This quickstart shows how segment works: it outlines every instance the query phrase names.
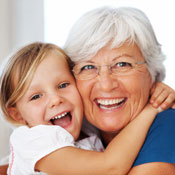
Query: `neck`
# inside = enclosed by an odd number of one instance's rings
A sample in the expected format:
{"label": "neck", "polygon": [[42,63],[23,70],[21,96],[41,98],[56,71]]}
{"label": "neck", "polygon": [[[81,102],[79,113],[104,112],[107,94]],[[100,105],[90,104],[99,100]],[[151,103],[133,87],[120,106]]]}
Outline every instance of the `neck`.
{"label": "neck", "polygon": [[106,147],[110,142],[118,133],[114,133],[101,131],[100,133],[101,135],[102,141],[104,146]]}

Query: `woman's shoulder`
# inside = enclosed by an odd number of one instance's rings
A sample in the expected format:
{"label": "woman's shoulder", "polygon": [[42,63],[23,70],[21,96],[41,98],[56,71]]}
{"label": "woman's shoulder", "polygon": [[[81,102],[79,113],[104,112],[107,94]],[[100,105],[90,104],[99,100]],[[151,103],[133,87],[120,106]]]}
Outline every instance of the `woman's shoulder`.
{"label": "woman's shoulder", "polygon": [[175,131],[175,109],[170,109],[166,110],[158,114],[157,115],[148,133],[148,135],[156,135],[158,133],[162,135],[160,138],[164,139],[166,138],[163,138],[163,136],[168,137],[174,137]]}
{"label": "woman's shoulder", "polygon": [[155,162],[160,162],[175,163],[175,141],[174,137],[175,133],[175,110],[173,109],[168,109],[158,114],[151,127],[150,128],[145,141],[142,147],[134,164],[134,166],[146,163]]}
{"label": "woman's shoulder", "polygon": [[175,109],[170,108],[168,109],[163,111],[156,115],[159,116],[163,116],[161,117],[169,115],[170,116],[174,116],[175,114]]}
{"label": "woman's shoulder", "polygon": [[175,126],[175,109],[171,109],[170,107],[170,109],[163,111],[158,114],[157,115],[155,121],[154,121],[152,126],[156,125],[160,125],[163,124],[163,126],[168,126],[172,125]]}

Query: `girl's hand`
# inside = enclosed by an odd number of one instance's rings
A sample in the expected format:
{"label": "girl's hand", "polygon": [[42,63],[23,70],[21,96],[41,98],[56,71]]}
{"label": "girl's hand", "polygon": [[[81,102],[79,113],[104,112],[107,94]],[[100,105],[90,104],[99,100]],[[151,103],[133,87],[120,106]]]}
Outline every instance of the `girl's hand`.
{"label": "girl's hand", "polygon": [[172,88],[165,84],[161,82],[156,82],[153,86],[151,90],[151,95],[150,102],[152,105],[152,106],[156,108],[159,107],[163,110],[170,108],[170,107],[175,109],[175,92]]}

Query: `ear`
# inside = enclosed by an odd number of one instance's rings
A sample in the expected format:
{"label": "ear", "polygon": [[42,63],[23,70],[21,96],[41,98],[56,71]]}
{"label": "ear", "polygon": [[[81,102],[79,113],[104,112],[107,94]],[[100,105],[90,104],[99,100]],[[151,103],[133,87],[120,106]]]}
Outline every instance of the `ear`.
{"label": "ear", "polygon": [[16,107],[9,107],[8,110],[8,114],[16,121],[22,124],[27,124],[27,123],[22,117],[18,111]]}

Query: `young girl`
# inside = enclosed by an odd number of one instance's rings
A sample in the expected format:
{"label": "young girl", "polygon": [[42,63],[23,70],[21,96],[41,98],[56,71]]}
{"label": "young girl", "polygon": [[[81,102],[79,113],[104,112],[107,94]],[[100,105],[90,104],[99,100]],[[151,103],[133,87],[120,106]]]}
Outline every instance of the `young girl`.
{"label": "young girl", "polygon": [[[53,44],[33,43],[19,50],[9,61],[1,77],[1,91],[0,98],[2,111],[8,120],[14,123],[25,125],[15,129],[10,139],[11,145],[11,152],[8,173],[10,175],[19,175],[42,174],[42,172],[65,175],[89,175],[126,174],[131,167],[145,139],[147,132],[159,109],[154,108],[148,104],[140,115],[135,119],[121,132],[113,140],[103,152],[103,147],[98,137],[90,133],[80,133],[83,115],[83,107],[74,79],[70,70],[71,63],[69,59],[62,50]],[[163,105],[167,106],[171,104],[174,99],[168,97],[171,95],[160,95],[156,98],[155,102],[160,104],[164,101]],[[165,91],[161,94],[171,94],[174,92],[167,86],[160,84],[154,90],[153,98],[161,91]]]}

